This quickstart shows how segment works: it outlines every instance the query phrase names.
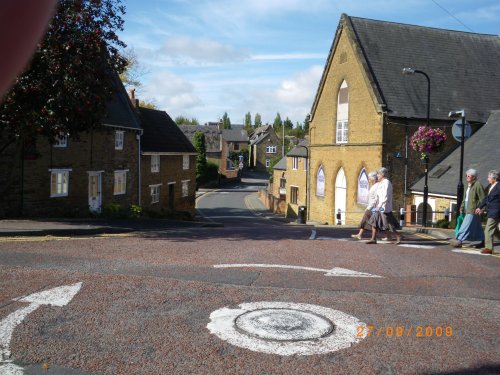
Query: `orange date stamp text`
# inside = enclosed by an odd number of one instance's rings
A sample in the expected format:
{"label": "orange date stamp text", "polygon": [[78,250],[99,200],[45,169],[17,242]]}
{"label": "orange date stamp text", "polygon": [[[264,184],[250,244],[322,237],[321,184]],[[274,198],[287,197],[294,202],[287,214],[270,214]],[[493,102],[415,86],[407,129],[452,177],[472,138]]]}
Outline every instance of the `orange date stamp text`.
{"label": "orange date stamp text", "polygon": [[449,325],[424,326],[418,325],[415,326],[411,325],[407,326],[403,325],[390,325],[378,327],[373,325],[358,325],[356,335],[358,337],[415,337],[420,338],[427,337],[425,338],[434,337],[453,337],[453,328]]}

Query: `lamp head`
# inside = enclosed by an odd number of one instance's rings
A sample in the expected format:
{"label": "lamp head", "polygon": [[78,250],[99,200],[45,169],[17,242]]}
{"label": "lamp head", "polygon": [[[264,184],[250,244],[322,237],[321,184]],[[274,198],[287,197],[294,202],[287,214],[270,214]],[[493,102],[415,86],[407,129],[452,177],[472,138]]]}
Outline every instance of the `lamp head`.
{"label": "lamp head", "polygon": [[415,73],[415,70],[414,69],[409,67],[404,67],[402,73],[405,75],[411,75]]}
{"label": "lamp head", "polygon": [[452,118],[461,117],[465,117],[465,110],[459,110],[457,111],[450,111],[448,117]]}

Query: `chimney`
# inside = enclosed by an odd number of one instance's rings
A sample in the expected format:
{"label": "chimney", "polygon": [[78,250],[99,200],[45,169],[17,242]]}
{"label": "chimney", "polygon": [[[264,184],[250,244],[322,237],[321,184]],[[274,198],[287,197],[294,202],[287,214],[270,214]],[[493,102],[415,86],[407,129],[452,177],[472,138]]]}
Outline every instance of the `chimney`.
{"label": "chimney", "polygon": [[133,107],[136,108],[140,107],[139,106],[139,100],[135,98],[135,88],[131,88],[130,90],[129,88],[129,97]]}

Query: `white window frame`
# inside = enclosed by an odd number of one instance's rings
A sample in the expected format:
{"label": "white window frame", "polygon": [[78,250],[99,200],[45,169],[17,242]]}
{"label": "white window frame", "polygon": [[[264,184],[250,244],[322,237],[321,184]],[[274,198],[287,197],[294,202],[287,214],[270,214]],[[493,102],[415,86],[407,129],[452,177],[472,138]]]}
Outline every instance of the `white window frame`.
{"label": "white window frame", "polygon": [[306,171],[308,170],[308,158],[303,158],[304,162],[304,166],[303,170]]}
{"label": "white window frame", "polygon": [[160,172],[160,155],[151,155],[151,171],[152,173],[156,173]]}
{"label": "white window frame", "polygon": [[273,154],[277,153],[277,146],[273,145],[269,145],[267,146],[266,147],[266,153]]}
{"label": "white window frame", "polygon": [[[344,79],[339,89],[337,101],[336,131],[336,144],[343,144],[348,143],[348,125],[349,103],[349,92],[347,83]],[[346,93],[347,97],[347,101],[343,101],[341,104],[341,93]]]}
{"label": "white window frame", "polygon": [[267,168],[271,167],[270,166],[270,159],[266,159],[265,162],[266,169]]}
{"label": "white window frame", "polygon": [[341,144],[349,143],[348,142],[348,122],[349,121],[346,120],[342,121],[337,121],[336,132],[336,143]]}
{"label": "white window frame", "polygon": [[154,185],[149,185],[150,189],[151,198],[151,202],[152,204],[161,202],[160,201],[160,188],[162,184],[158,184]]}
{"label": "white window frame", "polygon": [[127,172],[130,170],[115,170],[114,173],[114,178],[113,195],[122,195],[126,194],[127,188],[126,190],[127,182]]}
{"label": "white window frame", "polygon": [[55,137],[55,142],[53,145],[54,148],[67,148],[68,146],[68,138],[69,138],[68,134],[62,133],[60,133],[59,136]]}
{"label": "white window frame", "polygon": [[188,197],[189,195],[189,184],[190,180],[182,180],[181,183],[181,196],[184,197]]}
{"label": "white window frame", "polygon": [[73,169],[48,169],[51,173],[50,180],[50,198],[57,197],[67,197],[69,192],[69,173]]}
{"label": "white window frame", "polygon": [[116,132],[115,130],[115,150],[123,150],[124,146],[124,134],[125,132],[121,130],[117,130]]}
{"label": "white window frame", "polygon": [[190,159],[190,155],[183,155],[183,170],[188,170],[189,168],[190,162],[189,157]]}
{"label": "white window frame", "polygon": [[292,170],[298,170],[298,168],[299,158],[297,157],[292,157]]}

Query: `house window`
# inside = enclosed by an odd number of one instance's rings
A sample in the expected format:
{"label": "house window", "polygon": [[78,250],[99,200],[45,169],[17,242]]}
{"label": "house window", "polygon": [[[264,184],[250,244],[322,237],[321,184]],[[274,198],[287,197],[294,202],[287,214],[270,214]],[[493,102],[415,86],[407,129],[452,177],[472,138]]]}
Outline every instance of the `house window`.
{"label": "house window", "polygon": [[51,174],[51,180],[50,197],[63,197],[68,196],[69,182],[69,172],[72,170],[67,169],[63,170],[50,170]]}
{"label": "house window", "polygon": [[234,143],[233,149],[234,151],[238,151],[240,149],[239,145],[240,147],[239,143]]}
{"label": "house window", "polygon": [[124,140],[124,131],[116,131],[115,134],[115,150],[123,150]]}
{"label": "house window", "polygon": [[154,173],[158,173],[160,170],[160,155],[151,155],[151,172]]}
{"label": "house window", "polygon": [[292,160],[292,170],[297,170],[298,168],[298,164],[299,158],[297,157],[293,157]]}
{"label": "house window", "polygon": [[159,185],[150,185],[151,197],[151,203],[158,203],[160,200],[160,188],[161,184],[157,184]]}
{"label": "house window", "polygon": [[322,197],[325,195],[325,177],[324,170],[323,166],[320,166],[317,173],[316,180],[316,195]]}
{"label": "house window", "polygon": [[265,162],[266,169],[267,168],[271,167],[270,166],[270,159],[266,159]]}
{"label": "house window", "polygon": [[53,147],[58,148],[66,148],[68,145],[68,135],[63,133],[60,134],[60,135],[55,138],[55,143],[54,141]]}
{"label": "house window", "polygon": [[270,146],[266,146],[266,153],[276,153],[277,151],[277,146],[273,145],[268,145]]}
{"label": "house window", "polygon": [[308,159],[306,158],[304,158],[304,165],[303,170],[306,171],[307,171],[308,167]]}
{"label": "house window", "polygon": [[126,169],[121,171],[115,171],[114,174],[114,195],[119,195],[126,194],[126,177],[127,173]]}
{"label": "house window", "polygon": [[299,187],[295,186],[291,186],[290,189],[290,202],[293,204],[298,204],[298,197]]}
{"label": "house window", "polygon": [[189,168],[189,155],[183,155],[183,170],[188,170]]}
{"label": "house window", "polygon": [[343,81],[340,87],[338,95],[337,115],[336,126],[336,143],[348,143],[348,121],[349,103],[349,99],[348,86],[346,82],[347,81]]}
{"label": "house window", "polygon": [[182,182],[182,197],[187,197],[189,194],[189,184],[190,180],[185,180],[183,181]]}

